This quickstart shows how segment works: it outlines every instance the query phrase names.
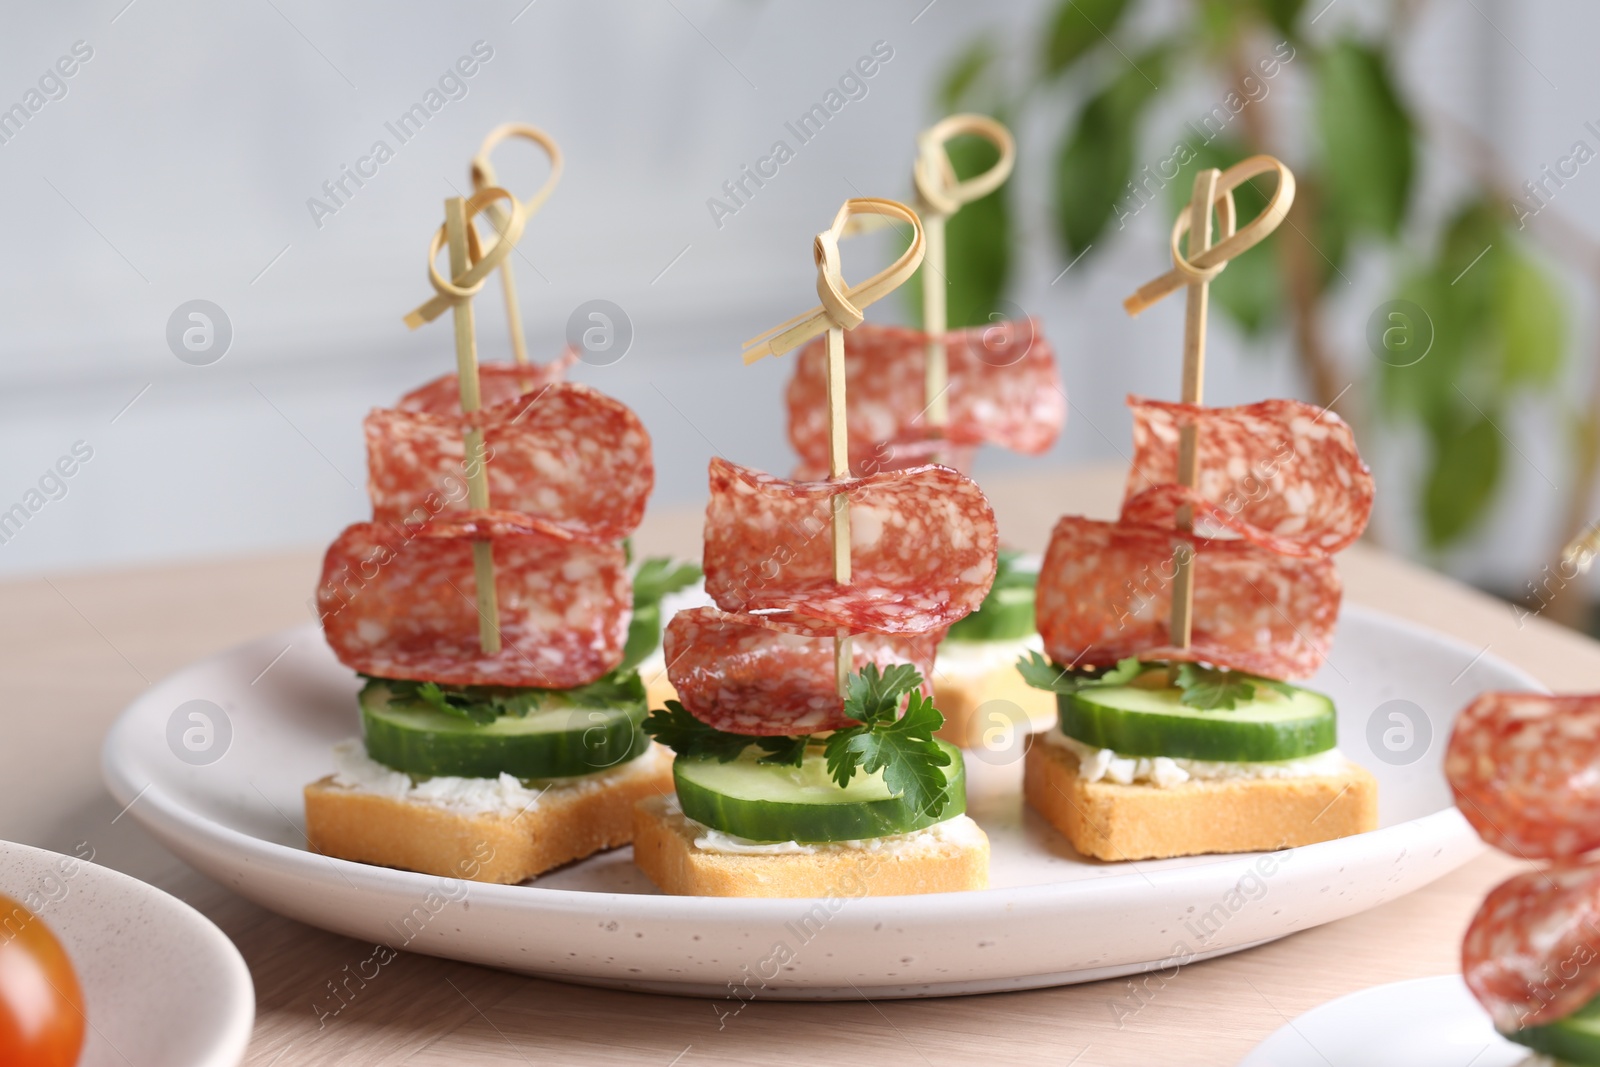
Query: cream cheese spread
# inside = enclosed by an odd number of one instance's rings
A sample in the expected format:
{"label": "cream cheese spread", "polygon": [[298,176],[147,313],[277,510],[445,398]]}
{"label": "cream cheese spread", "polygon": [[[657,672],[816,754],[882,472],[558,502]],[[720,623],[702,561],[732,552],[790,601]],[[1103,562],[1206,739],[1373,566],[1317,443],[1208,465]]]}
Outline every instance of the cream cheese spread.
{"label": "cream cheese spread", "polygon": [[654,743],[641,757],[596,773],[574,777],[525,782],[503,772],[496,778],[433,777],[418,781],[370,758],[360,738],[350,738],[334,745],[335,785],[400,800],[432,804],[470,815],[488,814],[513,817],[536,809],[546,795],[591,792],[634,775],[658,773],[660,763],[670,757]]}
{"label": "cream cheese spread", "polygon": [[1337,748],[1293,760],[1253,762],[1207,761],[1182,758],[1125,756],[1110,750],[1087,745],[1053,728],[1041,734],[1046,743],[1067,749],[1079,759],[1079,778],[1092,782],[1105,780],[1120,784],[1146,784],[1164,788],[1176,786],[1192,780],[1208,781],[1295,778],[1339,775],[1345,773],[1348,762]]}
{"label": "cream cheese spread", "polygon": [[896,850],[902,847],[946,843],[961,846],[977,845],[987,840],[983,832],[971,818],[963,814],[910,833],[874,838],[821,843],[779,842],[759,842],[718,831],[683,815],[684,822],[695,832],[694,846],[698,851],[727,855],[811,855],[846,852],[873,853]]}

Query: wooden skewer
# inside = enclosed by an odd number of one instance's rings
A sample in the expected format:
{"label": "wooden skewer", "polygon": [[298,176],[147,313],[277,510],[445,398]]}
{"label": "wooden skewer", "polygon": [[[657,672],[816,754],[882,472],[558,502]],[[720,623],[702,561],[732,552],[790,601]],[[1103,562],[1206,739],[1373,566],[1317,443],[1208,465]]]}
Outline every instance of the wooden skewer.
{"label": "wooden skewer", "polygon": [[[1174,269],[1145,285],[1123,303],[1132,316],[1180,288],[1186,289],[1184,357],[1182,375],[1182,402],[1193,405],[1202,404],[1209,284],[1233,258],[1268,236],[1286,217],[1295,193],[1293,174],[1281,162],[1270,156],[1255,156],[1222,171],[1207,168],[1196,175],[1191,201],[1175,222],[1170,241]],[[1182,538],[1174,553],[1175,572],[1168,638],[1176,648],[1189,648],[1192,642],[1194,581],[1192,543]],[[1262,214],[1237,232],[1232,190],[1253,177],[1268,173],[1277,174],[1277,188]],[[1179,484],[1193,490],[1198,483],[1198,428],[1191,423],[1180,427],[1177,473]],[[1177,528],[1186,535],[1193,532],[1193,507],[1183,503],[1175,515]],[[1211,219],[1215,208],[1222,239],[1213,243]],[[1188,237],[1186,252],[1182,244],[1185,233]]]}
{"label": "wooden skewer", "polygon": [[[994,191],[1009,177],[1015,162],[1015,144],[1009,130],[999,122],[980,114],[959,114],[948,117],[919,135],[913,181],[926,236],[927,250],[922,270],[923,328],[925,335],[925,419],[939,433],[949,424],[947,331],[948,327],[945,222],[965,205]],[[948,142],[960,135],[976,135],[991,141],[1000,152],[1000,159],[988,170],[964,181],[958,179],[948,155]]]}
{"label": "wooden skewer", "polygon": [[[822,305],[747,342],[743,358],[747,364],[768,355],[780,355],[825,332],[826,336],[830,480],[837,482],[850,477],[844,351],[844,333],[864,321],[861,309],[897,288],[913,274],[925,254],[925,237],[921,221],[911,208],[891,200],[861,198],[845,201],[828,230],[816,236],[813,255],[818,269],[817,289]],[[882,216],[911,224],[914,236],[907,250],[893,264],[858,287],[847,287],[840,270],[839,238],[865,229],[855,221],[865,216]],[[831,496],[832,548],[835,582],[846,586],[851,580],[849,499],[844,493]],[[844,697],[852,662],[851,637],[841,630],[834,638],[836,686]]]}
{"label": "wooden skewer", "polygon": [[[520,202],[524,222],[533,215],[553,191],[563,171],[564,159],[560,148],[548,134],[534,126],[521,123],[505,123],[492,130],[485,138],[471,163],[470,172],[475,193],[499,185],[490,157],[494,149],[505,140],[515,137],[530,141],[543,149],[549,158],[551,170],[543,185],[528,199]],[[527,366],[529,361],[511,257],[501,259],[499,267],[514,358],[517,364]],[[496,204],[492,204],[483,212],[497,235],[504,233],[509,221],[509,213]]]}
{"label": "wooden skewer", "polygon": [[[1181,397],[1185,404],[1203,403],[1204,362],[1208,314],[1209,280],[1193,280],[1187,287]],[[1180,648],[1189,648],[1192,638],[1193,578],[1191,545],[1184,541],[1178,546],[1169,628],[1170,642]],[[1189,210],[1188,256],[1196,255],[1212,246],[1212,208],[1221,171],[1215,168],[1206,168],[1196,174]],[[1197,428],[1190,421],[1180,428],[1177,470],[1180,484],[1191,489],[1197,484]],[[1179,530],[1189,534],[1193,532],[1193,509],[1185,503],[1177,510],[1176,523]]]}
{"label": "wooden skewer", "polygon": [[[501,651],[492,541],[478,540],[472,544],[480,648],[485,655],[494,655]],[[475,336],[474,311],[469,299],[452,306],[457,364],[458,391],[462,413],[471,415],[481,407]],[[468,504],[473,510],[486,511],[490,503],[486,471],[485,441],[482,429],[474,426],[464,432],[464,456],[468,487]],[[446,200],[446,229],[451,276],[461,276],[469,267],[468,226],[465,199],[457,197]]]}
{"label": "wooden skewer", "polygon": [[[506,190],[493,187],[478,191],[470,199],[450,198],[445,203],[445,223],[435,234],[429,250],[429,277],[437,295],[404,318],[411,329],[436,318],[446,307],[453,310],[459,400],[464,415],[479,411],[481,403],[472,297],[480,291],[488,275],[503,261],[522,231],[524,219],[520,206]],[[502,651],[492,545],[487,539],[473,542],[475,597],[479,623],[479,644],[483,653],[491,656]],[[484,436],[481,428],[469,427],[463,434],[469,508],[482,512],[490,508]],[[472,225],[472,218],[501,198],[511,203],[507,224],[499,240],[485,252]],[[434,262],[442,246],[448,248],[450,280],[440,277]]]}

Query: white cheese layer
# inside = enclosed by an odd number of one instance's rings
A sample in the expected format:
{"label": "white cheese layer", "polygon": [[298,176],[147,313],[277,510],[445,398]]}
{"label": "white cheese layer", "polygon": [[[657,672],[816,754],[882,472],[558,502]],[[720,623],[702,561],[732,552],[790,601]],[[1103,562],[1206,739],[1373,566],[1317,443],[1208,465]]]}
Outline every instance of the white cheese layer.
{"label": "white cheese layer", "polygon": [[[920,844],[947,843],[962,846],[981,844],[986,838],[983,832],[971,818],[963,814],[910,833],[874,838],[821,843],[779,842],[759,842],[718,831],[685,816],[683,821],[696,831],[694,846],[698,851],[726,855],[810,855],[845,852],[877,853]],[[674,797],[668,805],[682,815]]]}
{"label": "white cheese layer", "polygon": [[1124,756],[1109,749],[1096,748],[1065,735],[1056,727],[1039,734],[1048,744],[1066,748],[1079,759],[1079,777],[1091,782],[1106,780],[1120,784],[1146,784],[1164,788],[1180,785],[1191,780],[1210,781],[1291,778],[1341,775],[1349,764],[1337,748],[1302,758],[1282,761],[1242,762],[1208,761],[1181,758]]}
{"label": "white cheese layer", "polygon": [[984,675],[999,669],[1012,667],[1030,651],[1043,652],[1043,641],[1039,635],[1034,634],[1027,637],[1011,640],[983,641],[945,640],[939,644],[935,672],[960,676]]}
{"label": "white cheese layer", "polygon": [[334,745],[334,784],[399,800],[435,804],[464,814],[516,816],[536,809],[544,796],[591,792],[632,776],[657,773],[662,762],[671,758],[659,746],[652,744],[645,754],[626,763],[592,774],[526,783],[504,772],[496,778],[433,777],[419,782],[406,773],[397,771],[370,758],[360,738],[351,738]]}

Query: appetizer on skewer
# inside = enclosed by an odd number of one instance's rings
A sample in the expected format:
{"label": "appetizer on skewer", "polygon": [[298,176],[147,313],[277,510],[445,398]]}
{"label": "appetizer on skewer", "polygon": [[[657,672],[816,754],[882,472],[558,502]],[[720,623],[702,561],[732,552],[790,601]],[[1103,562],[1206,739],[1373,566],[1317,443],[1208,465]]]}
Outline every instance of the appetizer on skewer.
{"label": "appetizer on skewer", "polygon": [[[751,342],[745,359],[786,352],[825,330],[830,355],[831,467],[828,481],[792,482],[713,458],[704,561],[707,592],[718,606],[679,611],[666,627],[665,655],[679,700],[651,713],[644,729],[675,752],[675,796],[644,800],[635,808],[634,861],[664,891],[676,894],[751,896],[887,895],[981,888],[987,884],[988,840],[965,811],[964,767],[959,750],[932,737],[942,722],[927,685],[939,632],[981,604],[995,570],[996,534],[992,510],[975,483],[950,467],[928,465],[852,478],[847,466],[842,337],[863,320],[860,309],[895,288],[913,271],[923,252],[921,224],[911,209],[890,200],[849,200],[815,244],[822,306]],[[915,239],[896,263],[859,286],[847,287],[840,274],[837,241],[853,218],[877,214],[910,224]]]}
{"label": "appetizer on skewer", "polygon": [[[963,206],[990,194],[1010,176],[1015,156],[1014,140],[1004,125],[983,115],[951,115],[919,135],[913,182],[928,249],[921,271],[922,330],[864,324],[845,335],[845,368],[851,471],[858,476],[936,461],[969,473],[974,450],[987,444],[1028,455],[1042,454],[1054,444],[1066,420],[1067,402],[1053,350],[1035,319],[993,322],[952,332],[947,331],[944,223]],[[1054,700],[1024,683],[1014,665],[1021,654],[1043,650],[1033,624],[1033,592],[1038,566],[1010,552],[1002,554],[1000,573],[982,607],[950,629],[939,649],[933,680],[935,699],[946,720],[939,736],[965,747],[978,747],[989,735],[1045,729],[1054,721]],[[787,393],[790,441],[801,459],[795,477],[802,480],[824,477],[829,468],[826,348],[820,339],[801,350]],[[962,136],[980,137],[994,145],[999,159],[989,170],[963,180],[956,175],[948,150],[949,141]]]}
{"label": "appetizer on skewer", "polygon": [[[446,221],[430,248],[430,277],[439,295],[406,319],[415,326],[451,309],[456,320],[458,413],[378,408],[365,420],[374,520],[346,528],[327,553],[317,599],[325,634],[338,659],[368,679],[359,696],[363,736],[335,746],[336,772],[304,789],[310,847],[328,855],[444,876],[510,883],[631,840],[633,801],[670,789],[668,758],[639,729],[648,709],[643,683],[628,656],[631,597],[623,540],[640,522],[654,477],[649,435],[631,409],[584,385],[559,382],[481,407],[470,300],[520,236],[526,209],[501,188],[491,187],[446,202]],[[500,237],[484,250],[472,220],[497,201],[510,205]],[[449,248],[450,280],[437,272],[432,259]]]}
{"label": "appetizer on skewer", "polygon": [[1478,697],[1458,716],[1445,757],[1445,769],[1459,810],[1487,843],[1519,859],[1540,863],[1491,890],[1469,925],[1462,946],[1462,971],[1467,985],[1504,1036],[1566,1065],[1600,1065],[1600,864],[1591,857],[1600,844],[1600,695],[1549,695],[1521,692],[1487,692]]}
{"label": "appetizer on skewer", "polygon": [[[1034,654],[1021,666],[1030,683],[1056,695],[1059,727],[1041,734],[1026,754],[1025,798],[1083,854],[1114,860],[1273,849],[1361,833],[1376,826],[1376,781],[1338,752],[1334,704],[1325,696],[1288,683],[1314,674],[1328,655],[1342,591],[1331,555],[1359,538],[1370,514],[1374,487],[1348,427],[1337,415],[1308,404],[1279,400],[1230,408],[1201,407],[1206,282],[1235,255],[1259,241],[1282,220],[1293,197],[1293,175],[1271,157],[1255,157],[1223,172],[1203,170],[1171,240],[1175,269],[1128,300],[1132,314],[1187,284],[1189,307],[1182,405],[1133,399],[1136,449],[1120,519],[1112,523],[1065,515],[1054,530],[1038,583],[1037,623],[1050,659]],[[1231,189],[1255,175],[1276,172],[1279,186],[1263,215],[1235,233]],[[1223,240],[1210,240],[1213,204]],[[1184,232],[1190,233],[1187,257],[1179,249]]]}

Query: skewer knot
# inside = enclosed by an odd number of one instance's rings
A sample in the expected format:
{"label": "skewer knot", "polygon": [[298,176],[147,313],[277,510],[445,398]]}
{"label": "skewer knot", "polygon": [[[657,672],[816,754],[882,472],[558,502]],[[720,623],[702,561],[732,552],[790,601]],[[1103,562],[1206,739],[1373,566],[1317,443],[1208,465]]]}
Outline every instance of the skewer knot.
{"label": "skewer knot", "polygon": [[[913,168],[913,184],[922,214],[943,218],[953,215],[964,205],[992,193],[1009,177],[1015,163],[1015,145],[1012,136],[1005,126],[989,117],[975,114],[958,114],[946,118],[918,135],[918,155]],[[961,135],[979,136],[993,144],[1000,154],[997,162],[986,171],[964,181],[958,178],[947,150],[949,141]]]}
{"label": "skewer knot", "polygon": [[[468,266],[465,271],[448,279],[439,273],[435,260],[447,242],[446,226],[440,225],[430,244],[428,266],[429,280],[437,294],[405,317],[406,326],[414,329],[436,318],[450,308],[469,301],[481,290],[487,278],[506,258],[520,237],[526,218],[521,204],[504,188],[487,186],[466,200],[468,249]],[[472,218],[487,211],[498,200],[506,200],[510,205],[503,229],[499,229],[499,237],[487,250],[483,249]]]}

